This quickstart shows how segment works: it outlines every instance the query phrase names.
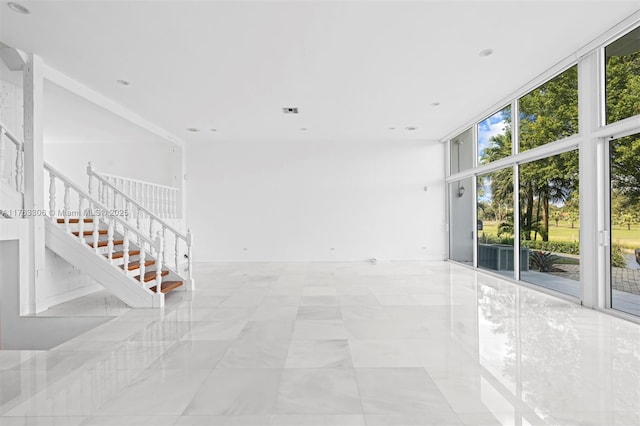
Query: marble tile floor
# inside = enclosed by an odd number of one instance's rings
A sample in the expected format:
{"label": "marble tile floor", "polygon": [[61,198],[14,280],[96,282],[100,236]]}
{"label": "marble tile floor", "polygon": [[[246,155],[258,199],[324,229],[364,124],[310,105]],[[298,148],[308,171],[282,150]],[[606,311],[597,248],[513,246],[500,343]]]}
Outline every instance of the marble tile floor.
{"label": "marble tile floor", "polygon": [[195,264],[196,292],[173,291],[162,310],[106,309],[118,314],[114,319],[49,351],[0,351],[0,425],[495,425],[585,424],[590,425],[640,425],[640,325],[607,315],[448,262],[384,263],[361,263],[271,263]]}

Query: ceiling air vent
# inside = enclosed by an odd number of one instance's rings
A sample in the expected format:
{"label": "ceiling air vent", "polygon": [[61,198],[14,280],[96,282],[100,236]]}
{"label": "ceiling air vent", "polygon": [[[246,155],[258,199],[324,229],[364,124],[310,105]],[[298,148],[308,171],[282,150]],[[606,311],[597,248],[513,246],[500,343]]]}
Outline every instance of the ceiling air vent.
{"label": "ceiling air vent", "polygon": [[299,113],[298,108],[299,107],[283,107],[282,110],[284,114],[297,114]]}

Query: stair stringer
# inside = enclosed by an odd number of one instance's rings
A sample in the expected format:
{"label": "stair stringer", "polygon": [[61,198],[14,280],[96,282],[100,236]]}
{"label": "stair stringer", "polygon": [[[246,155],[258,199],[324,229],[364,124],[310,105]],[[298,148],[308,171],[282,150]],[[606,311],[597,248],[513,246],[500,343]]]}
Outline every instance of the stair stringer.
{"label": "stair stringer", "polygon": [[103,287],[132,308],[155,308],[164,306],[164,294],[152,292],[144,287],[140,282],[128,276],[118,267],[109,263],[103,256],[96,253],[74,236],[68,234],[60,226],[45,220],[45,245],[69,263],[77,267],[100,283]]}

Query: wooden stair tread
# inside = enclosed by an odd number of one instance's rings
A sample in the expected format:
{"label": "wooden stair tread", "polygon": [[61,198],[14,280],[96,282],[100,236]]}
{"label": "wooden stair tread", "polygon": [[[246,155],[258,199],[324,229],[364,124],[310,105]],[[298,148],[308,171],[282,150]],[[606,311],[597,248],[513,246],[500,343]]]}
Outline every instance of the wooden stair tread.
{"label": "wooden stair tread", "polygon": [[[106,240],[100,240],[102,241],[98,241],[98,247],[105,247],[108,245],[108,241]],[[121,240],[113,240],[113,242],[114,246],[123,245],[125,241]],[[95,243],[91,242],[86,243],[91,247],[94,248],[94,244]]]}
{"label": "wooden stair tread", "polygon": [[[112,253],[112,258],[115,259],[119,259],[124,257],[124,251],[118,251]],[[140,254],[140,250],[130,250],[129,252],[129,256],[135,256]],[[105,254],[105,257],[108,257],[108,254]]]}
{"label": "wooden stair tread", "polygon": [[[163,281],[161,284],[160,292],[165,294],[170,291],[174,289],[183,285],[183,281]],[[149,289],[153,292],[157,291],[156,290],[156,286],[154,286]]]}
{"label": "wooden stair tread", "polygon": [[[83,235],[85,236],[89,236],[93,235],[94,230],[85,230],[87,231],[83,231]],[[100,229],[102,230],[98,230],[99,235],[106,235],[108,232],[108,230],[104,229]],[[76,236],[79,236],[79,231],[73,231],[72,234]]]}
{"label": "wooden stair tread", "polygon": [[[148,282],[154,280],[156,277],[156,272],[155,270],[153,271],[146,271],[144,277],[144,282]],[[169,274],[169,270],[163,270],[161,274],[161,276],[165,276]],[[140,275],[138,275],[133,278],[137,280],[140,281]]]}
{"label": "wooden stair tread", "polygon": [[[129,271],[135,270],[140,268],[140,262],[138,261],[133,261],[135,262],[130,262],[127,269]],[[150,259],[149,260],[145,260],[145,267],[154,265],[156,260]],[[120,268],[124,269],[124,265],[120,265]]]}
{"label": "wooden stair tread", "polygon": [[[79,223],[79,218],[69,218],[69,223],[71,223],[75,224]],[[84,223],[93,223],[93,218],[84,218]],[[57,221],[58,224],[63,224],[65,223],[64,218],[58,218]]]}

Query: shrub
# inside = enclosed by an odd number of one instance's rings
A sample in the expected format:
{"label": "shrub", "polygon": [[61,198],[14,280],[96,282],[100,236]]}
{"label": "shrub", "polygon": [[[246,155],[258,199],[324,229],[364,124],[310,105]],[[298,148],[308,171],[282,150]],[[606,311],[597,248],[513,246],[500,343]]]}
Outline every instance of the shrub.
{"label": "shrub", "polygon": [[542,272],[552,272],[556,263],[560,260],[560,257],[549,252],[538,251],[533,251],[529,254],[530,268],[533,269],[537,269]]}
{"label": "shrub", "polygon": [[537,250],[559,253],[579,255],[579,243],[577,242],[553,241],[525,240],[521,242],[522,247],[526,247],[530,249]]}
{"label": "shrub", "polygon": [[623,251],[621,246],[614,243],[611,247],[611,264],[613,267],[626,268],[627,264],[625,259],[623,255]]}

